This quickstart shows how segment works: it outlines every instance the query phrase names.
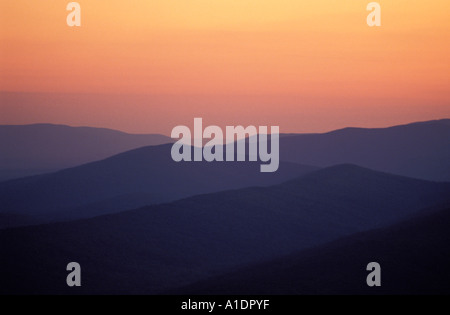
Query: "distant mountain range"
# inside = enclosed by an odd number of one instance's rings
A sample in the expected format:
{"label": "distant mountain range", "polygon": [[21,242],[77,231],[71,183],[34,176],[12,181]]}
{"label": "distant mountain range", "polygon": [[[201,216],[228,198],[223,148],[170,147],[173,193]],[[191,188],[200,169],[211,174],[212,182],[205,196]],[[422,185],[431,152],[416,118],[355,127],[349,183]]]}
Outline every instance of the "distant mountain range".
{"label": "distant mountain range", "polygon": [[[450,181],[450,118],[387,128],[370,129],[360,128],[347,128],[323,134],[283,134],[280,138],[280,157],[281,161],[324,167],[348,163],[386,172],[405,176],[438,181]],[[0,181],[33,175],[47,173],[104,159],[123,152],[145,146],[172,143],[173,139],[160,135],[134,135],[108,129],[81,127],[71,127],[60,125],[39,124],[19,126],[0,126]]]}
{"label": "distant mountain range", "polygon": [[[268,262],[249,266],[240,270],[213,278],[166,293],[194,295],[200,294],[239,295],[262,295],[337,294],[441,294],[450,294],[450,274],[448,270],[450,263],[450,208],[425,216],[417,217],[387,228],[356,234],[322,246],[307,250]],[[365,270],[368,262],[378,262],[381,267],[381,287],[368,287],[365,280],[369,272]]]}
{"label": "distant mountain range", "polygon": [[0,228],[36,223],[84,218],[127,210],[152,204],[172,201],[194,195],[253,186],[268,186],[280,183],[318,169],[316,168],[287,162],[281,163],[278,171],[274,173],[260,173],[259,162],[220,162],[212,163],[204,162],[176,163],[170,158],[171,144],[164,145],[144,147],[123,153],[104,160],[83,165],[54,173],[18,179],[0,183]]}
{"label": "distant mountain range", "polygon": [[[377,172],[351,165],[340,165],[307,174],[279,185],[268,187],[255,187],[196,196],[170,203],[85,220],[11,229],[0,230],[0,246],[3,250],[0,265],[2,284],[0,292],[9,293],[160,293],[204,280],[264,261],[269,261],[360,232],[388,226],[414,215],[428,213],[425,209],[450,202],[450,184],[424,181]],[[413,245],[405,241],[405,248],[401,249],[402,234],[384,233],[380,243],[372,243],[372,234],[344,242],[344,258],[351,263],[348,268],[344,265],[344,274],[360,272],[364,284],[365,264],[370,254],[366,249],[374,248],[372,260],[388,258],[392,261],[399,255],[416,258]],[[313,283],[317,274],[319,281],[309,292],[328,282],[319,274],[329,275],[333,272],[340,273],[340,268],[330,267],[326,250],[320,250],[315,257],[322,259],[300,260],[312,273],[309,283]],[[80,262],[83,272],[83,287],[74,289],[68,288],[65,283],[65,266],[72,261]],[[448,237],[438,242],[444,230],[443,226],[436,226],[436,235],[433,235],[433,225],[429,225],[419,247],[447,245]],[[439,253],[431,248],[424,249],[424,259],[437,259],[441,257],[426,257],[428,253]],[[408,271],[409,265],[403,265],[405,272],[414,278],[416,267]],[[287,267],[275,272],[291,272],[289,259]],[[265,270],[264,266],[255,270],[255,277]],[[60,192],[55,185],[54,194],[59,194],[68,188],[62,187]],[[337,254],[336,245],[329,248],[331,254]],[[447,223],[438,219],[432,222],[441,222],[448,231]],[[276,281],[269,272],[267,281]],[[403,254],[389,251],[390,249],[402,250]],[[417,235],[411,240],[419,242],[421,238]],[[229,282],[233,292],[234,282]],[[390,272],[386,263],[386,275]],[[300,273],[300,278],[308,275]]]}
{"label": "distant mountain range", "polygon": [[[260,173],[260,162],[174,162],[171,158],[172,139],[157,135],[131,135],[111,130],[48,125],[0,126],[0,247],[2,251],[0,262],[0,294],[46,293],[68,294],[143,293],[157,294],[176,293],[274,294],[355,293],[449,293],[449,275],[450,182],[450,135],[450,119],[378,129],[347,128],[323,134],[283,134],[280,138],[280,167],[276,173]],[[382,266],[382,288],[368,288],[365,284],[366,264],[377,260]],[[65,282],[67,263],[77,261],[82,265],[82,288],[68,288]],[[50,173],[1,181],[5,179],[29,175],[35,172]]]}
{"label": "distant mountain range", "polygon": [[444,119],[387,128],[372,129],[356,128],[348,128],[323,134],[287,135],[280,138],[280,160],[321,167],[325,167],[345,163],[355,164],[372,169],[410,177],[439,181],[450,181],[450,119]]}
{"label": "distant mountain range", "polygon": [[41,124],[33,125],[0,125],[0,181],[15,178],[45,173],[79,165],[103,159],[122,152],[145,146],[163,144],[173,142],[171,138],[162,135],[152,134],[129,134],[119,131],[101,128],[81,127],[71,127],[63,125]]}

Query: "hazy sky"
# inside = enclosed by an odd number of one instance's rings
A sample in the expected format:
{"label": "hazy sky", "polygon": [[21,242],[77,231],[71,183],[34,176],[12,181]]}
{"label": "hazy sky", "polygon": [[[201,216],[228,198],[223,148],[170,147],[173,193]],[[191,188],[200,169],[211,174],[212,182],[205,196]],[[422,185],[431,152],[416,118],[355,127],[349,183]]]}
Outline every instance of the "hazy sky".
{"label": "hazy sky", "polygon": [[70,28],[66,24],[68,0],[7,0],[0,3],[0,92],[0,124],[15,124],[47,122],[108,127],[133,132],[169,132],[175,125],[192,123],[194,117],[204,117],[204,124],[232,125],[241,124],[264,125],[279,125],[282,132],[308,132],[323,131],[346,126],[384,126],[413,121],[450,117],[450,0],[380,0],[382,11],[382,27],[370,28],[366,23],[368,0],[127,0],[79,0],[82,11],[82,27]]}

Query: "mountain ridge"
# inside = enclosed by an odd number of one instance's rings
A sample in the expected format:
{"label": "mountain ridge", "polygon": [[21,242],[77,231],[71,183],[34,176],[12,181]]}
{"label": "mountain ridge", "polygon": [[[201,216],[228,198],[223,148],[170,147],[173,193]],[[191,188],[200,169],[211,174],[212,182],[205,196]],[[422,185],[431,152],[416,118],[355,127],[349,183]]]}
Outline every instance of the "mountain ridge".
{"label": "mountain ridge", "polygon": [[318,168],[286,162],[281,162],[279,171],[275,173],[260,173],[259,162],[184,162],[176,163],[170,157],[171,144],[144,147],[121,153],[109,158],[49,174],[39,175],[0,183],[0,195],[1,213],[33,215],[45,222],[91,217],[112,212],[117,212],[146,205],[171,201],[198,194],[252,186],[269,186],[317,169]]}
{"label": "mountain ridge", "polygon": [[[155,294],[217,276],[235,268],[283,256],[363,231],[389,226],[440,202],[449,201],[450,183],[436,183],[393,176],[357,167],[341,166],[330,170],[329,181],[315,180],[312,173],[290,182],[268,187],[254,187],[195,196],[169,203],[149,206],[129,211],[76,221],[0,230],[0,244],[7,258],[0,270],[7,270],[5,286],[0,291],[44,293],[73,293],[65,284],[65,265],[69,261],[78,261],[83,269],[83,287],[77,292],[98,294],[117,293]],[[319,177],[324,177],[325,170],[319,170]],[[341,176],[341,172],[348,173],[346,177]]]}
{"label": "mountain ridge", "polygon": [[365,128],[346,128],[322,134],[293,135],[280,138],[280,160],[310,165],[315,165],[322,168],[345,163],[354,164],[375,170],[404,176],[436,181],[450,181],[450,119],[422,122],[386,128],[369,129]]}
{"label": "mountain ridge", "polygon": [[[447,232],[450,227],[450,208],[445,208],[426,215],[406,220],[392,226],[358,233],[329,243],[270,261],[250,266],[184,287],[161,293],[168,294],[199,295],[197,294],[224,295],[230,294],[239,295],[259,295],[338,294],[362,294],[366,295],[377,294],[449,294],[450,275],[447,271],[450,260],[450,253],[446,249],[450,244],[450,238]],[[379,262],[381,266],[381,287],[368,287],[365,280],[368,273],[365,267],[371,261]]]}
{"label": "mountain ridge", "polygon": [[99,160],[136,148],[148,145],[156,145],[173,142],[172,138],[157,134],[130,134],[115,130],[105,128],[85,127],[73,127],[65,125],[47,124],[35,124],[31,125],[0,125],[0,169],[0,180],[4,180],[50,172]]}

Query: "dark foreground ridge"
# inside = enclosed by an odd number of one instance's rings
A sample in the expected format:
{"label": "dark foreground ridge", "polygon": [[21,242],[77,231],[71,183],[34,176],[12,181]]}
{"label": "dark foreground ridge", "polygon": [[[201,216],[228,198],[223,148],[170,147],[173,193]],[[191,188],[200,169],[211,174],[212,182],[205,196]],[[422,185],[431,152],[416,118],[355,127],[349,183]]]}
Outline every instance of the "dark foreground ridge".
{"label": "dark foreground ridge", "polygon": [[[417,217],[391,227],[357,234],[313,249],[307,250],[266,263],[249,266],[238,271],[219,276],[202,282],[166,293],[175,294],[247,295],[251,294],[262,295],[333,294],[450,294],[450,273],[448,269],[450,262],[450,208],[425,217]],[[366,278],[369,273],[366,269],[368,262],[378,262],[381,266],[381,287],[370,287],[366,285]]]}
{"label": "dark foreground ridge", "polygon": [[[449,200],[450,185],[406,178],[377,172],[350,165],[342,165],[318,171],[283,184],[270,187],[249,188],[197,196],[167,204],[151,206],[136,210],[79,221],[21,228],[0,231],[0,244],[3,258],[0,262],[2,283],[0,293],[90,293],[94,294],[117,293],[158,293],[194,283],[247,266],[275,259],[363,231],[391,225],[424,209]],[[82,287],[74,290],[66,286],[66,264],[75,261],[82,265]]]}

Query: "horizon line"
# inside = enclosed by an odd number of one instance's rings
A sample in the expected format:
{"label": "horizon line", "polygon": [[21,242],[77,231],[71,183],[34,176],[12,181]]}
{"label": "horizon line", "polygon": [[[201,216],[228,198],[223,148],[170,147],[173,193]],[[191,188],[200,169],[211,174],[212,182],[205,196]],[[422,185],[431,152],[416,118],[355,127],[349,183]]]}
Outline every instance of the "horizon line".
{"label": "horizon line", "polygon": [[[446,117],[444,118],[434,119],[430,120],[418,121],[411,121],[411,122],[394,125],[383,126],[373,127],[349,126],[336,129],[329,130],[324,132],[285,132],[287,133],[280,132],[279,135],[282,136],[310,135],[327,134],[348,129],[376,130],[413,125],[417,124],[430,123],[435,122],[450,121],[450,117]],[[112,131],[130,135],[149,135],[162,136],[167,137],[173,139],[168,135],[161,133],[138,133],[128,132],[123,130],[97,126],[77,125],[64,124],[60,123],[56,123],[36,122],[37,123],[21,124],[0,124],[0,127],[10,127],[43,126],[49,126],[75,128],[86,128]],[[243,126],[244,128],[249,126]],[[257,133],[258,136],[261,133]]]}

